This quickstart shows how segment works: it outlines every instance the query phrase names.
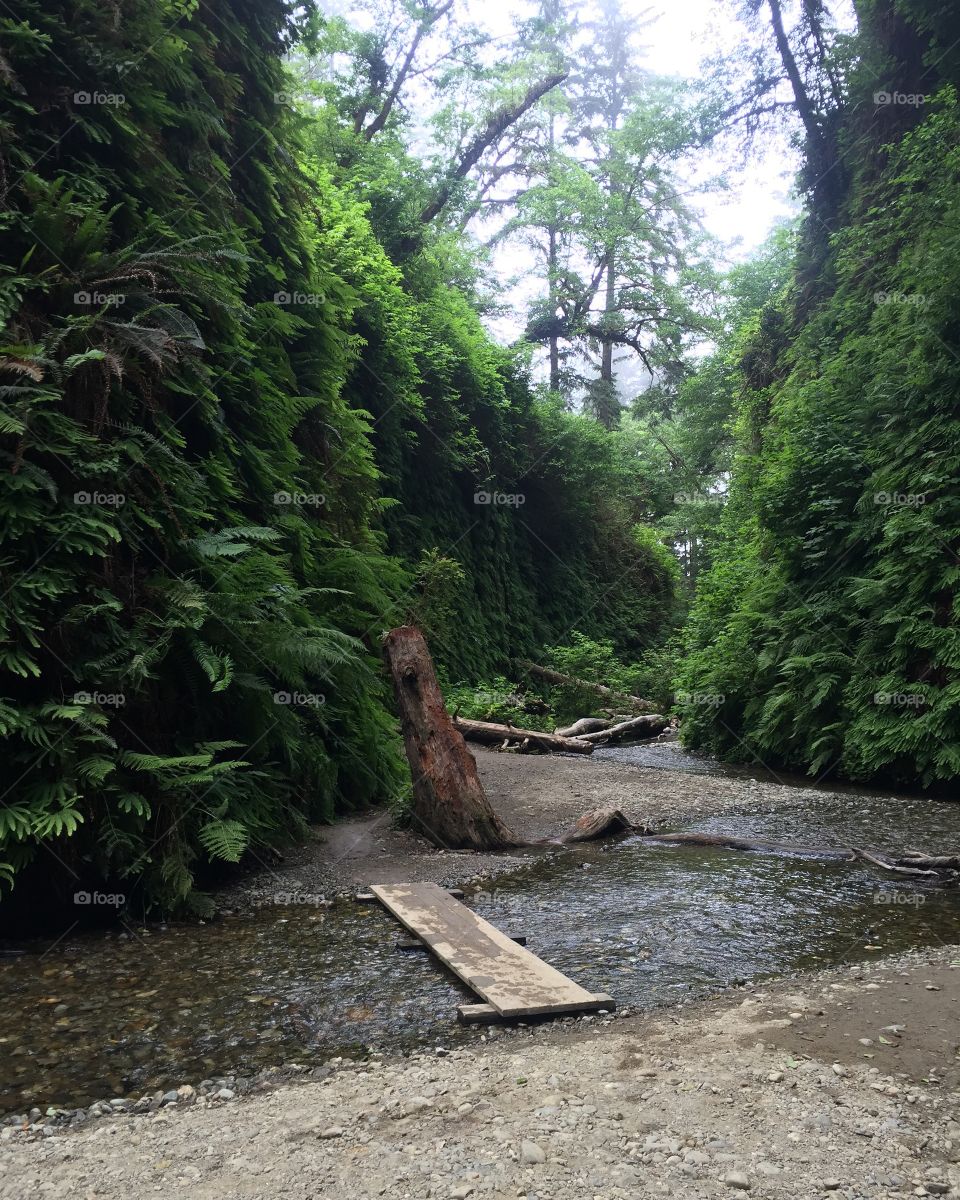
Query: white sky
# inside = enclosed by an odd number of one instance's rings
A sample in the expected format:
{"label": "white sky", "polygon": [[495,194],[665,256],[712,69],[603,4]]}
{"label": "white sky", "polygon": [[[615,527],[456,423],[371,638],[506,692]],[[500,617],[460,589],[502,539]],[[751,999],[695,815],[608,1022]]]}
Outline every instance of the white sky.
{"label": "white sky", "polygon": [[[798,165],[784,138],[777,143],[756,146],[746,169],[729,174],[730,192],[723,196],[704,197],[700,205],[706,229],[730,246],[733,257],[741,260],[763,242],[776,222],[796,212],[798,206],[791,196],[793,178]],[[646,66],[658,74],[674,74],[696,78],[703,58],[724,48],[734,40],[736,27],[731,18],[730,5],[722,0],[677,0],[654,3],[648,7],[637,0],[624,0],[624,8],[650,12],[657,18],[642,37],[647,47]]]}

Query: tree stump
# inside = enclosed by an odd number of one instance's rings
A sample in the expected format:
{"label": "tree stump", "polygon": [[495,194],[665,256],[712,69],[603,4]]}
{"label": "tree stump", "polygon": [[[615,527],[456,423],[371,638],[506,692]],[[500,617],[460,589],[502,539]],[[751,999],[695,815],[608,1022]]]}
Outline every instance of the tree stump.
{"label": "tree stump", "polygon": [[636,831],[647,832],[631,822],[619,808],[599,808],[588,812],[579,818],[574,827],[559,839],[563,843],[573,843],[593,840]]}
{"label": "tree stump", "polygon": [[518,845],[518,840],[496,814],[485,795],[474,758],[445,708],[430,654],[421,630],[413,626],[403,626],[389,631],[384,642],[384,655],[393,679],[400,714],[402,734],[413,781],[412,816],[416,830],[438,847],[449,849],[498,850]]}

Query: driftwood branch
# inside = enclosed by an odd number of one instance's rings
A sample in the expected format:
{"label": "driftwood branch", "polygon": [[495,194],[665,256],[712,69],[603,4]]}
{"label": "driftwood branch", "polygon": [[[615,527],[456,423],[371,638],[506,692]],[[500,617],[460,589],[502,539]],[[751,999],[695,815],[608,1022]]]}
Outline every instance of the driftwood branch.
{"label": "driftwood branch", "polygon": [[902,875],[940,878],[940,874],[937,870],[900,865],[900,860],[893,863],[886,862],[875,855],[865,850],[857,848],[853,851],[857,858],[883,870]]}
{"label": "driftwood branch", "polygon": [[631,740],[640,740],[657,736],[665,730],[668,724],[667,718],[661,714],[646,714],[611,726],[602,730],[584,734],[581,739],[589,743],[602,744],[613,744]]}
{"label": "driftwood branch", "polygon": [[[607,807],[585,813],[568,832],[555,841],[561,845],[627,833],[637,834],[647,843],[678,847],[694,846],[786,855],[799,855],[832,861],[849,862],[862,861],[881,870],[901,875],[925,878],[951,884],[960,880],[960,872],[952,865],[960,863],[960,855],[924,855],[916,851],[889,861],[863,848],[829,847],[695,831],[655,832],[644,826],[631,822],[620,809]],[[918,862],[941,864],[938,868],[920,868],[911,864]]]}
{"label": "driftwood branch", "polygon": [[[834,861],[862,861],[881,870],[903,876],[934,879],[946,883],[952,883],[960,879],[960,871],[953,865],[960,863],[960,856],[954,855],[925,856],[914,853],[913,856],[900,856],[890,860],[859,847],[843,848],[831,848],[758,839],[749,839],[726,835],[695,832],[683,832],[654,834],[635,826],[634,831],[641,833],[645,841],[670,845],[684,845],[707,846],[746,851],[786,854],[796,854]],[[917,866],[917,862],[926,864],[937,863],[939,867]]]}
{"label": "driftwood branch", "polygon": [[473,720],[457,716],[454,720],[455,727],[466,739],[488,744],[507,742],[527,743],[529,747],[554,752],[591,754],[594,748],[592,744],[583,739],[563,736],[515,727],[511,725]]}

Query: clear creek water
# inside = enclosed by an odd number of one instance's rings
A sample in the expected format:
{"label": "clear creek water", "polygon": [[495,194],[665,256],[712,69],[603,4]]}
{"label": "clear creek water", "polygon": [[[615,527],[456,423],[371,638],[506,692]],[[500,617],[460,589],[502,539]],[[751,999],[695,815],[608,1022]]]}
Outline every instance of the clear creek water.
{"label": "clear creek water", "polygon": [[[0,961],[0,1113],[54,1105],[74,1107],[226,1074],[242,1074],[285,1062],[318,1063],[332,1055],[364,1049],[472,1041],[480,1032],[455,1025],[455,1009],[469,993],[426,953],[397,951],[398,927],[380,908],[342,901],[327,909],[310,906],[271,907],[205,924],[67,937],[58,943],[24,943],[25,955]],[[856,961],[917,946],[960,943],[960,892],[889,876],[859,864],[690,847],[655,847],[630,837],[614,844],[554,852],[466,897],[469,904],[508,933],[527,935],[529,948],[590,989],[609,992],[619,1003],[650,1007],[729,984],[809,967]],[[895,849],[907,845],[932,850],[960,845],[960,806],[914,797],[890,797],[851,789],[840,792],[803,786],[790,805],[772,812],[767,789],[732,812],[693,823],[699,829],[813,843]],[[659,752],[650,747],[604,752],[622,762],[711,774],[721,769],[667,744]]]}

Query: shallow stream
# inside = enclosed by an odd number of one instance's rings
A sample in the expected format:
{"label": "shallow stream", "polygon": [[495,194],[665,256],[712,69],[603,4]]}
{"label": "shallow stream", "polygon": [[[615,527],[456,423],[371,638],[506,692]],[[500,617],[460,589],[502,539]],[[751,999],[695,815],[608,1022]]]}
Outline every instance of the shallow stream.
{"label": "shallow stream", "polygon": [[[455,1025],[455,1009],[469,994],[426,953],[397,951],[398,927],[379,907],[341,900],[332,907],[275,906],[209,923],[65,937],[57,943],[22,943],[25,955],[0,961],[0,1113],[58,1104],[69,1108],[226,1074],[246,1074],[283,1062],[316,1063],[340,1052],[475,1040],[481,1032]],[[650,1007],[742,980],[865,959],[918,946],[960,943],[960,893],[879,873],[859,864],[691,847],[653,847],[634,837],[615,844],[554,852],[466,897],[471,906],[510,934],[526,934],[530,949],[590,989],[609,992],[619,1003]],[[791,782],[791,803],[772,811],[768,788],[722,815],[694,822],[697,829],[827,845],[935,850],[960,845],[960,805],[849,789],[839,792]],[[711,775],[720,769],[669,745],[601,752],[638,768],[656,765]]]}

